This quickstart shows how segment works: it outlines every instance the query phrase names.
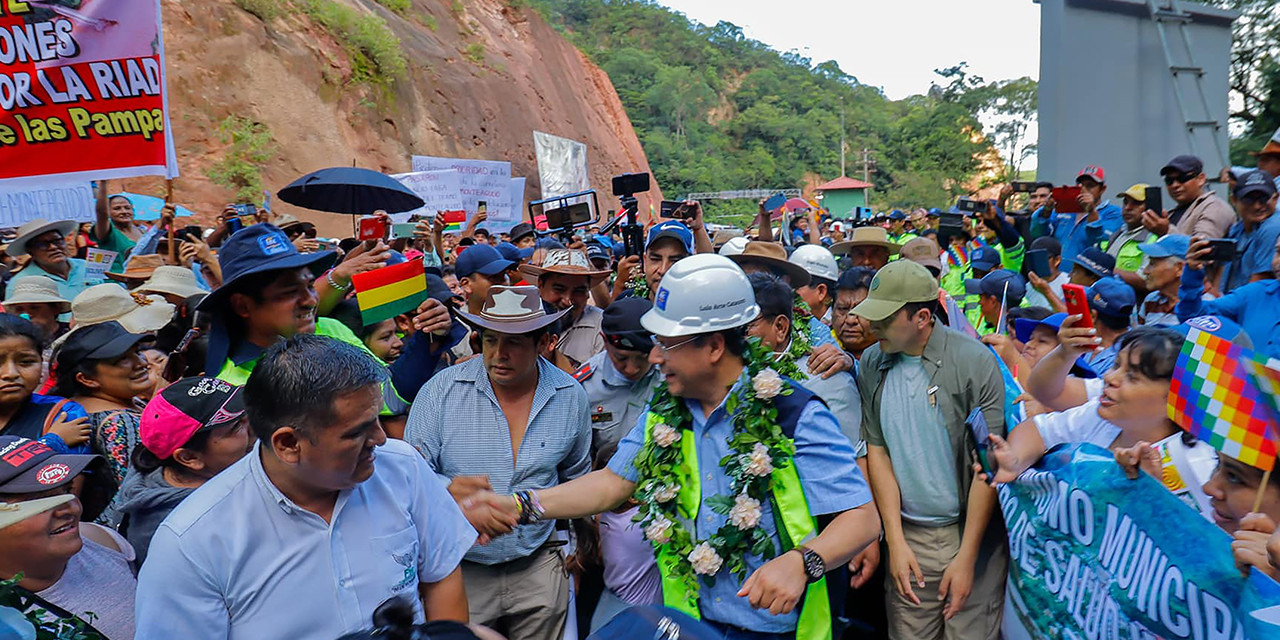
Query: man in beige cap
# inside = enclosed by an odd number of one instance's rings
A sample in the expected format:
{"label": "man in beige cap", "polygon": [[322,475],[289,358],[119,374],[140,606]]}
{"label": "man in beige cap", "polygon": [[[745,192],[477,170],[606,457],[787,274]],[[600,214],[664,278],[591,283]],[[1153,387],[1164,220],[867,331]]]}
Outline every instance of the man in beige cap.
{"label": "man in beige cap", "polygon": [[993,353],[977,341],[938,323],[938,284],[925,267],[909,260],[898,260],[880,270],[872,280],[867,298],[850,312],[868,319],[880,341],[866,350],[861,360],[863,413],[862,434],[867,443],[869,480],[883,522],[888,558],[886,601],[891,638],[998,638],[1008,554],[1003,528],[988,526],[998,501],[993,487],[974,481],[968,456],[975,443],[966,422],[973,416],[983,417],[991,434],[1004,435],[1004,384]]}
{"label": "man in beige cap", "polygon": [[2,305],[6,313],[27,317],[40,331],[47,345],[67,330],[68,324],[60,321],[59,317],[70,312],[71,302],[61,297],[55,282],[47,277],[41,276],[31,276],[15,280],[9,284]]}
{"label": "man in beige cap", "polygon": [[566,359],[567,363],[559,363],[567,373],[572,373],[593,356],[604,350],[604,340],[600,330],[603,313],[601,309],[589,304],[591,288],[609,276],[609,270],[597,270],[591,265],[584,251],[566,249],[552,249],[547,251],[540,265],[528,264],[519,266],[519,271],[537,286],[542,300],[560,311],[568,311],[563,324],[569,325],[560,331],[556,351]]}
{"label": "man in beige cap", "polygon": [[901,245],[890,241],[887,231],[883,227],[873,226],[856,227],[848,240],[834,244],[831,248],[832,253],[838,256],[847,254],[853,266],[861,266],[878,270],[887,265],[892,255],[897,255],[901,249]]}
{"label": "man in beige cap", "polygon": [[44,276],[56,283],[61,298],[72,300],[87,286],[98,283],[101,279],[87,280],[87,267],[84,260],[71,257],[71,250],[66,241],[78,229],[78,223],[70,220],[48,222],[37,218],[19,227],[17,235],[7,248],[7,253],[13,257],[30,256],[31,260],[21,271],[14,275],[14,280],[35,276]]}

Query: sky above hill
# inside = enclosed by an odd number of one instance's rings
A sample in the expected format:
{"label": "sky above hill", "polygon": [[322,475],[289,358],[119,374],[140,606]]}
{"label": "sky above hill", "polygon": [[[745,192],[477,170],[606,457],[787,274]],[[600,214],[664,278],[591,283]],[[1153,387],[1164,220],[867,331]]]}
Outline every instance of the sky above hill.
{"label": "sky above hill", "polygon": [[691,19],[710,25],[725,19],[743,28],[745,35],[783,52],[793,50],[817,63],[831,59],[864,84],[880,87],[891,100],[925,92],[936,78],[934,69],[949,67],[966,60],[972,72],[988,81],[1028,76],[1038,78],[1040,7],[1030,0],[930,0],[856,1],[806,0],[659,0],[660,4],[683,13]]}

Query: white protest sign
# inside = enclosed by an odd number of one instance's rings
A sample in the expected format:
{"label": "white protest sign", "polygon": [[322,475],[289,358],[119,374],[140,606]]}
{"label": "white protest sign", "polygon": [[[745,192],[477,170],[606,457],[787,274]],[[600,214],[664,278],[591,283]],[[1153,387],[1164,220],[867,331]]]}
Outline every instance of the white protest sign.
{"label": "white protest sign", "polygon": [[42,219],[50,221],[69,220],[92,222],[95,218],[95,194],[89,182],[58,182],[54,181],[42,185],[13,188],[0,188],[0,228],[18,227],[34,219]]}
{"label": "white protest sign", "polygon": [[392,220],[398,223],[407,223],[414,214],[418,215],[427,220],[433,220],[437,212],[464,209],[461,193],[460,174],[455,170],[442,170],[440,171],[419,171],[392,175],[393,178],[400,182],[424,200],[424,206],[418,209],[391,215]]}
{"label": "white protest sign", "polygon": [[86,265],[85,278],[85,282],[94,282],[102,280],[106,271],[115,260],[117,256],[117,252],[90,247],[87,251],[85,259]]}
{"label": "white protest sign", "polygon": [[474,215],[479,201],[486,201],[489,223],[515,223],[521,220],[519,209],[512,203],[510,179],[512,170],[508,162],[446,158],[416,155],[411,158],[413,172],[451,170],[458,171],[462,208],[466,212],[468,220]]}

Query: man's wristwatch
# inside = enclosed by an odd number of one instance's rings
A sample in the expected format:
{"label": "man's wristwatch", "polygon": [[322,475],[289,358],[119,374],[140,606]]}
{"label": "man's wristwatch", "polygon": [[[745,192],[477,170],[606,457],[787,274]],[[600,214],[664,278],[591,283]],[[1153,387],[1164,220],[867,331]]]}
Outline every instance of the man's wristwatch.
{"label": "man's wristwatch", "polygon": [[804,567],[808,583],[812,584],[823,578],[827,570],[824,559],[816,552],[804,546],[799,546],[794,549],[802,554]]}

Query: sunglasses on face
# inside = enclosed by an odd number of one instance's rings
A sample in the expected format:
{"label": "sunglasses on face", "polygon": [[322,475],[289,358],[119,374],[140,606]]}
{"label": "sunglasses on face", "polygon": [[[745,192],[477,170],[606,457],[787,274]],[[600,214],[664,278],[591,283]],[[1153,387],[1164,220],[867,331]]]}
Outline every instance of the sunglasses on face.
{"label": "sunglasses on face", "polygon": [[1170,186],[1176,183],[1186,183],[1192,181],[1197,176],[1188,174],[1176,175],[1171,174],[1164,176],[1164,182],[1166,186]]}
{"label": "sunglasses on face", "polygon": [[65,238],[60,236],[55,239],[40,241],[32,241],[27,243],[27,248],[39,251],[45,250],[55,246],[63,246],[65,243]]}

